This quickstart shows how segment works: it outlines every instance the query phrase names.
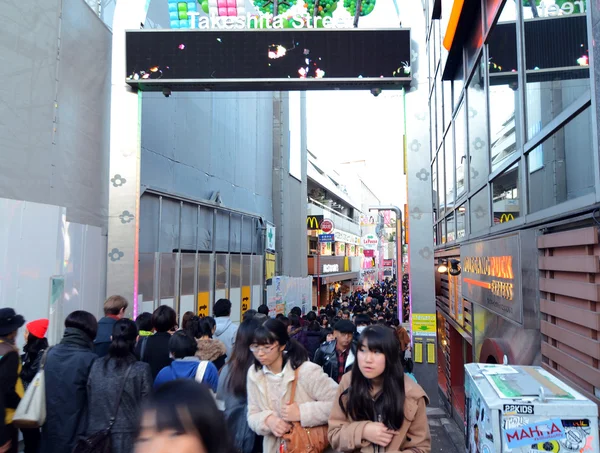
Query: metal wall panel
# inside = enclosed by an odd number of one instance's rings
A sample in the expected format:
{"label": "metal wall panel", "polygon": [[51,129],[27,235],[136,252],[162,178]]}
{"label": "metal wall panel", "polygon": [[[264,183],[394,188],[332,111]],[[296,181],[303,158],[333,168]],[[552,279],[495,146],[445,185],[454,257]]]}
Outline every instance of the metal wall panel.
{"label": "metal wall panel", "polygon": [[268,220],[272,220],[272,197],[271,193],[272,173],[272,94],[265,93],[174,93],[169,99],[158,93],[149,93],[144,95],[142,107],[142,145],[141,184],[196,199],[210,199],[214,192],[219,192],[224,206],[234,209],[240,209],[257,214]]}
{"label": "metal wall panel", "polygon": [[41,7],[38,1],[25,0],[20,2],[18,8],[4,8],[0,21],[0,60],[4,62],[0,74],[3,83],[0,96],[2,103],[0,127],[0,196],[15,199],[66,206],[68,220],[105,228],[108,205],[107,193],[109,84],[106,76],[110,63],[110,31],[85,3],[79,0],[49,1]]}

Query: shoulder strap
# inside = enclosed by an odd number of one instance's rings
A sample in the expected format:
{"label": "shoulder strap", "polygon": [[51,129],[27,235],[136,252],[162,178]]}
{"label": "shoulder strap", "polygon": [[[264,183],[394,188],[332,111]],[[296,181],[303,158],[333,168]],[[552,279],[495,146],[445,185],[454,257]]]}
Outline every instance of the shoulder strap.
{"label": "shoulder strap", "polygon": [[125,374],[124,380],[123,380],[118,393],[118,398],[116,404],[115,410],[113,415],[110,419],[109,421],[109,425],[108,429],[110,430],[114,424],[115,423],[123,392],[128,379],[130,373],[135,363],[135,362],[131,364],[130,364]]}
{"label": "shoulder strap", "polygon": [[45,367],[46,362],[47,358],[49,352],[54,346],[47,348],[44,352],[41,359],[39,369],[40,371],[44,369]]}
{"label": "shoulder strap", "polygon": [[295,371],[295,377],[292,383],[291,395],[289,403],[290,404],[294,403],[295,399],[295,396],[297,385],[299,373],[299,368],[296,368]]}
{"label": "shoulder strap", "polygon": [[208,365],[208,361],[200,361],[199,365],[198,366],[195,378],[195,382],[202,383],[204,375]]}

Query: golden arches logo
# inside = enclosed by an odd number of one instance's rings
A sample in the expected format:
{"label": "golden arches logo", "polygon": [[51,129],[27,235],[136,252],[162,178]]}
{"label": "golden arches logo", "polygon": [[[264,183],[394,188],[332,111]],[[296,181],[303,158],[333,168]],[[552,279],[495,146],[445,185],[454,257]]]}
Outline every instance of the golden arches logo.
{"label": "golden arches logo", "polygon": [[319,230],[320,228],[321,223],[323,219],[323,216],[307,216],[306,225],[307,223],[307,228],[310,230]]}
{"label": "golden arches logo", "polygon": [[500,218],[500,223],[503,223],[514,220],[515,218],[513,214],[511,213],[503,213]]}

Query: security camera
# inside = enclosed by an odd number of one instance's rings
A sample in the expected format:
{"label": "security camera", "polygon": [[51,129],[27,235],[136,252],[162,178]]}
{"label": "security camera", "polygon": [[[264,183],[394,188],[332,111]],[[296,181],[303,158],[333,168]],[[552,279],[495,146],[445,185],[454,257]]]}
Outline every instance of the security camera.
{"label": "security camera", "polygon": [[170,88],[164,88],[162,91],[163,95],[168,98],[169,97],[171,96],[171,92],[172,93]]}
{"label": "security camera", "polygon": [[370,91],[372,95],[376,97],[380,95],[382,91],[380,88],[372,88]]}

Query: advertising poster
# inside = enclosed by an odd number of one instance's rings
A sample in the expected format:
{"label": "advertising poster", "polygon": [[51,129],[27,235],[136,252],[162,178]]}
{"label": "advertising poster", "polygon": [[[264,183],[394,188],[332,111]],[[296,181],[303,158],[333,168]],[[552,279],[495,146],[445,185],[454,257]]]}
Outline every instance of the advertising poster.
{"label": "advertising poster", "polygon": [[312,309],[312,277],[302,278],[298,278],[283,276],[278,276],[273,279],[273,284],[267,287],[267,305],[269,309],[269,316],[274,317],[278,314],[288,314],[292,308],[299,307],[302,311],[303,315]]}

